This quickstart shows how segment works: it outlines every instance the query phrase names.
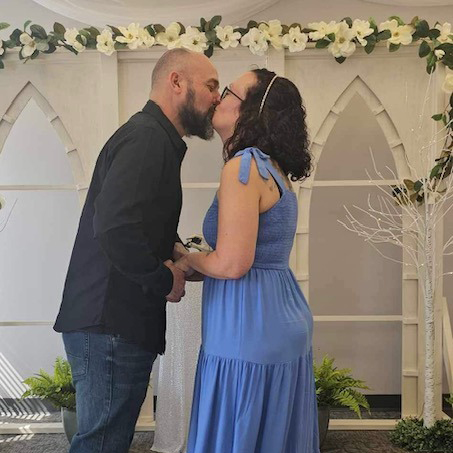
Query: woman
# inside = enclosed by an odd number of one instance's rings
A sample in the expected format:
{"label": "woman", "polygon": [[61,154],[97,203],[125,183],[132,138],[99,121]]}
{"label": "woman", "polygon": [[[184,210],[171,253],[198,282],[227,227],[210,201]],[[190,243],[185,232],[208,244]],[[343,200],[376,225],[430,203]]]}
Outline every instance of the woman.
{"label": "woman", "polygon": [[197,272],[205,275],[203,291],[202,342],[197,371],[187,453],[318,453],[317,407],[312,364],[312,315],[288,264],[297,224],[297,200],[288,178],[297,181],[309,176],[310,160],[304,110],[300,94],[293,83],[265,69],[259,69],[246,73],[224,90],[213,119],[213,125],[223,141],[225,166],[222,171],[219,190],[204,220],[204,236],[214,252],[189,254],[176,264],[189,275]]}

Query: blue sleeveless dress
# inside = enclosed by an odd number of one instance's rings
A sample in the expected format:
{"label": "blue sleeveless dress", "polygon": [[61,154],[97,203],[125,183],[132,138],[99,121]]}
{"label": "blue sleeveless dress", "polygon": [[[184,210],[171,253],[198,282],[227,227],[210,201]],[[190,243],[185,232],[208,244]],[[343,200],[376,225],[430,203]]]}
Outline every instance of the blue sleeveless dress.
{"label": "blue sleeveless dress", "polygon": [[[281,190],[281,199],[269,210],[260,214],[255,259],[252,267],[247,274],[238,279],[223,279],[205,278],[203,288],[202,323],[202,342],[197,369],[188,443],[187,453],[319,453],[318,438],[317,404],[312,361],[312,340],[313,320],[309,307],[289,266],[289,258],[297,226],[297,200],[295,194],[287,189],[268,155],[255,148],[248,148],[235,154],[241,157],[239,180],[246,185],[249,178],[251,159],[255,159],[260,175],[266,179],[273,177]],[[212,248],[216,247],[218,220],[218,201],[216,196],[205,217],[203,228],[204,237]]]}

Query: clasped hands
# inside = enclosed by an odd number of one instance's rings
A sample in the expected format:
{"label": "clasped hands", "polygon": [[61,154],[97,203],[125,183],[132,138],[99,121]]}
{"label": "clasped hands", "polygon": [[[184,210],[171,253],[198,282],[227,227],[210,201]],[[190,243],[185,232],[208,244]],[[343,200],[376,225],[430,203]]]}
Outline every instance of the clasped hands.
{"label": "clasped hands", "polygon": [[163,263],[172,271],[173,277],[173,286],[171,292],[166,297],[167,302],[179,302],[185,294],[185,284],[186,280],[191,281],[198,281],[203,279],[197,276],[195,270],[191,268],[188,262],[187,256],[189,253],[187,249],[180,243],[176,243],[174,247],[173,256],[174,261],[169,259]]}

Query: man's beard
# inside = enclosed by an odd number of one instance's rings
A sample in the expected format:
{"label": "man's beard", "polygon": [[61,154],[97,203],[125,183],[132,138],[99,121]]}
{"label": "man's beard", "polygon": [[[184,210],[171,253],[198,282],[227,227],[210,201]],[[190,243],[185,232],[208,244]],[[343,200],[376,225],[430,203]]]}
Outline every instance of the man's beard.
{"label": "man's beard", "polygon": [[205,140],[213,139],[214,131],[212,123],[212,118],[215,110],[215,106],[213,106],[205,113],[198,111],[195,107],[195,93],[193,89],[189,87],[187,94],[186,101],[179,110],[179,120],[187,136],[197,136]]}

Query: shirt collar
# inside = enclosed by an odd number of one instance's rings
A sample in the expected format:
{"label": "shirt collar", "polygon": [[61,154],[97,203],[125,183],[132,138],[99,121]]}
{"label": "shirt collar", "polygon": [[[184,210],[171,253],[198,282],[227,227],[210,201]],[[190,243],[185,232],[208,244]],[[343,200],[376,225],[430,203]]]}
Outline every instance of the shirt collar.
{"label": "shirt collar", "polygon": [[183,159],[187,149],[187,145],[182,139],[177,130],[173,124],[163,112],[159,106],[152,100],[148,100],[146,104],[143,109],[143,112],[147,113],[153,116],[165,130],[174,145],[181,154],[181,159]]}

